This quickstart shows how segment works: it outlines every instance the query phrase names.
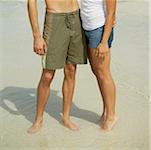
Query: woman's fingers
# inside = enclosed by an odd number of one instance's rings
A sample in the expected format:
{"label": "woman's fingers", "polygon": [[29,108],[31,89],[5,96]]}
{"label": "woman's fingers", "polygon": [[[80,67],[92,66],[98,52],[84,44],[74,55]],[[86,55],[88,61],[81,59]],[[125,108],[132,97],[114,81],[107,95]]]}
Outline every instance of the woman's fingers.
{"label": "woman's fingers", "polygon": [[102,60],[102,62],[105,60],[106,54],[109,52],[107,51],[102,50],[99,48],[95,51],[97,51],[97,57]]}
{"label": "woman's fingers", "polygon": [[97,49],[97,55],[98,57],[102,57],[102,55],[103,55],[107,52],[100,47],[98,48]]}
{"label": "woman's fingers", "polygon": [[102,54],[101,50],[100,52],[99,50],[98,57],[100,58]]}
{"label": "woman's fingers", "polygon": [[96,49],[95,51],[95,55],[97,58],[98,54],[98,49]]}

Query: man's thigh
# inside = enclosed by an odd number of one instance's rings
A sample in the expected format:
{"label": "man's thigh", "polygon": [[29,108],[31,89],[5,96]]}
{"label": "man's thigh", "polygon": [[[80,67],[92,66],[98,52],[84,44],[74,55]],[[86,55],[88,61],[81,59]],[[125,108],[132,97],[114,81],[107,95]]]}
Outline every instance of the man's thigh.
{"label": "man's thigh", "polygon": [[47,51],[45,55],[42,58],[42,65],[44,69],[54,70],[56,69],[63,68],[66,62],[67,53],[68,45],[69,47],[70,37],[69,32],[67,28],[66,29],[65,19],[65,15],[53,13],[47,13],[46,16],[45,20],[43,36],[46,42]]}

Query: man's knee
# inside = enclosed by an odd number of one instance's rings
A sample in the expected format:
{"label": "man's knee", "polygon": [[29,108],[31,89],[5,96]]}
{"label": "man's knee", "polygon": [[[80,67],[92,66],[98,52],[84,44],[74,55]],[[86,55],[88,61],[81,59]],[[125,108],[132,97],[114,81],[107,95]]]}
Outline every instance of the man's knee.
{"label": "man's knee", "polygon": [[49,86],[54,76],[54,71],[52,71],[44,70],[42,74],[42,76],[41,80],[43,84],[43,85],[48,86]]}
{"label": "man's knee", "polygon": [[76,65],[66,65],[64,69],[64,73],[66,78],[75,78],[76,70]]}

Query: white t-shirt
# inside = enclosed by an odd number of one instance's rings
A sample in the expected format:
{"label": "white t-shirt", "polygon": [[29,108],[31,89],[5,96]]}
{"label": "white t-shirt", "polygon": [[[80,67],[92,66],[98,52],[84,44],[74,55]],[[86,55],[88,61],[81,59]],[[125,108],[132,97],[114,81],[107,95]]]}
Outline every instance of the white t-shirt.
{"label": "white t-shirt", "polygon": [[93,30],[104,25],[105,21],[105,9],[104,0],[78,0],[80,8],[80,12],[82,21],[82,25],[85,30]]}

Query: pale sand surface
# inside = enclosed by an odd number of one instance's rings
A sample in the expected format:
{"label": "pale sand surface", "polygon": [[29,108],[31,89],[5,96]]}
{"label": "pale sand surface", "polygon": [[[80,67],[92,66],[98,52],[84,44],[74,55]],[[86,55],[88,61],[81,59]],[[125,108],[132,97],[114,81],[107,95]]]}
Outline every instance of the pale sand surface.
{"label": "pale sand surface", "polygon": [[[63,77],[62,69],[57,72],[52,85],[51,97],[49,99],[44,116],[44,125],[40,132],[34,135],[30,135],[26,133],[27,128],[31,125],[34,118],[36,88],[40,77],[41,67],[40,58],[32,52],[32,36],[27,14],[26,9],[26,3],[18,2],[0,2],[0,64],[0,121],[0,149],[3,150],[148,150],[148,126],[148,52],[148,43],[147,39],[148,33],[148,2],[125,2],[118,3],[118,10],[117,25],[115,33],[115,38],[112,50],[112,68],[113,76],[117,86],[117,110],[120,120],[112,132],[105,134],[100,132],[98,124],[99,116],[102,110],[102,104],[101,99],[94,76],[91,73],[89,65],[78,67],[76,89],[74,99],[72,114],[72,120],[78,124],[82,129],[78,132],[73,132],[66,129],[59,123],[60,119],[61,106],[62,102],[61,97],[61,84]],[[39,17],[43,18],[44,14],[44,7],[43,3],[39,3]],[[41,30],[43,23],[43,19],[39,19],[41,20]]]}

